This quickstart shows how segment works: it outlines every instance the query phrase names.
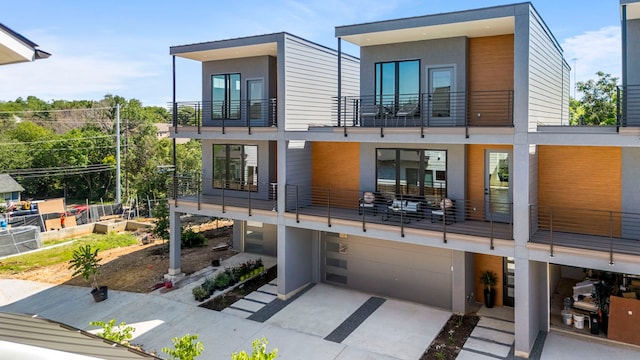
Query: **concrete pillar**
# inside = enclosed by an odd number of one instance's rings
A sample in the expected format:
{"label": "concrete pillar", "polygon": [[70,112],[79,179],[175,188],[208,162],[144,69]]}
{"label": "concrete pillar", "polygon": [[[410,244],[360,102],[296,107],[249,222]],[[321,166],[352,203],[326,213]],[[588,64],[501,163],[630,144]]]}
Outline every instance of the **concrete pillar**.
{"label": "concrete pillar", "polygon": [[467,253],[463,251],[452,251],[452,267],[453,271],[452,278],[452,312],[465,314],[469,311],[469,307],[474,298],[473,296],[475,275],[474,266],[473,253]]}
{"label": "concrete pillar", "polygon": [[184,276],[181,271],[181,222],[180,217],[182,213],[175,211],[172,204],[171,206],[170,213],[170,232],[169,255],[169,267],[168,272],[164,277],[174,282],[178,278]]}

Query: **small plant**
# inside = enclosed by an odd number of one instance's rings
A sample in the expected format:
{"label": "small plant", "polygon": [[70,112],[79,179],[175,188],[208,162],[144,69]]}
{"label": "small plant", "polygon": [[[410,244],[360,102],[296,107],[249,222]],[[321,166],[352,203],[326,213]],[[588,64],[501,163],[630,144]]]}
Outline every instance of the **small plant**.
{"label": "small plant", "polygon": [[222,290],[229,286],[231,281],[231,276],[225,272],[219,273],[215,280],[215,287],[221,290]]}
{"label": "small plant", "polygon": [[182,232],[181,235],[181,243],[182,247],[187,248],[201,247],[206,243],[206,238],[200,233],[196,233],[191,228],[187,230]]}
{"label": "small plant", "polygon": [[214,278],[212,277],[207,277],[203,283],[202,286],[209,294],[212,294],[215,290],[216,286],[216,282]]}
{"label": "small plant", "polygon": [[170,360],[192,360],[201,354],[204,350],[204,345],[199,341],[195,342],[198,338],[198,334],[191,335],[187,334],[180,338],[174,337],[172,340],[174,345],[174,349],[168,348],[166,347],[162,348],[162,353],[163,352],[170,356]]}
{"label": "small plant", "polygon": [[166,200],[162,201],[159,201],[157,207],[154,211],[154,216],[156,219],[154,222],[154,227],[152,231],[153,236],[165,240],[169,240],[170,236],[169,228],[170,224],[169,213],[169,209],[168,204]]}
{"label": "small plant", "polygon": [[445,355],[444,350],[446,349],[446,345],[444,344],[440,344],[436,346],[436,351],[435,355],[437,359],[445,359]]}
{"label": "small plant", "polygon": [[263,337],[262,339],[257,339],[252,342],[252,346],[253,350],[251,357],[244,351],[237,353],[232,353],[232,360],[272,360],[276,358],[277,354],[277,348],[268,353],[266,352],[266,348],[268,343],[267,339]]}
{"label": "small plant", "polygon": [[193,294],[196,301],[203,301],[209,294],[207,290],[201,286],[197,286],[193,288],[192,293]]}
{"label": "small plant", "polygon": [[98,249],[93,250],[90,245],[87,244],[86,246],[80,247],[73,251],[72,257],[68,268],[74,270],[73,276],[81,275],[87,282],[90,282],[93,289],[99,289],[97,278],[99,271],[101,258],[98,258]]}
{"label": "small plant", "polygon": [[453,345],[455,344],[455,340],[454,337],[455,331],[454,329],[450,329],[448,332],[449,336],[448,335],[448,340],[451,345]]}
{"label": "small plant", "polygon": [[488,270],[482,272],[480,276],[480,280],[487,290],[491,290],[496,284],[497,286],[498,278],[495,272]]}
{"label": "small plant", "polygon": [[121,344],[128,345],[133,336],[134,328],[130,326],[127,326],[125,322],[121,322],[120,324],[116,326],[116,319],[111,319],[107,324],[102,321],[89,322],[91,326],[97,326],[103,328],[102,332],[96,334],[101,337]]}

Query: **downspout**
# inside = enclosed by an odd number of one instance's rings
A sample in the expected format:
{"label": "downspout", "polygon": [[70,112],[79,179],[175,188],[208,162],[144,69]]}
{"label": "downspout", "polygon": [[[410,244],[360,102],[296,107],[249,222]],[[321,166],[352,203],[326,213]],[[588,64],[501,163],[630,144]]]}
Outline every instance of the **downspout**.
{"label": "downspout", "polygon": [[[342,57],[341,44],[341,39],[342,38],[338,37],[338,59],[337,66],[338,64],[337,73],[337,125],[341,127],[341,64]],[[346,131],[346,127],[345,130]]]}

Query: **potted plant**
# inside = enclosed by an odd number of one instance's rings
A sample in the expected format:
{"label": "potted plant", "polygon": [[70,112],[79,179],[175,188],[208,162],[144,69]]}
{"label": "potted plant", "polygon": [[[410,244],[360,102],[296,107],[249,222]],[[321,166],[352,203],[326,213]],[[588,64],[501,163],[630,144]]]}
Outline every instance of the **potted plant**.
{"label": "potted plant", "polygon": [[495,272],[488,270],[484,270],[480,276],[480,280],[485,287],[484,292],[485,306],[488,308],[493,308],[495,301],[495,289],[493,288],[498,282],[498,278]]}
{"label": "potted plant", "polygon": [[197,286],[192,289],[192,294],[193,294],[196,301],[200,302],[204,301],[207,297],[209,297],[208,291],[201,286]]}
{"label": "potted plant", "polygon": [[69,268],[74,270],[73,276],[81,275],[86,281],[91,283],[92,289],[91,293],[97,303],[107,299],[108,295],[108,290],[107,286],[98,286],[97,277],[99,274],[100,264],[101,258],[98,257],[98,249],[92,249],[90,245],[86,245],[86,246],[75,249],[73,253],[70,262]]}

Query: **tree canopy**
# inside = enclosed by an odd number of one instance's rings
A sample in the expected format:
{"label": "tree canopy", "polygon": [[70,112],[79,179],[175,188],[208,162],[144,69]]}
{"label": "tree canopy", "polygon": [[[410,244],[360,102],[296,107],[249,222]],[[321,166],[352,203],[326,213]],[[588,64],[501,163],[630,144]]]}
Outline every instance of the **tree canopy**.
{"label": "tree canopy", "polygon": [[571,125],[615,125],[617,121],[617,106],[616,108],[617,96],[618,78],[604,72],[599,71],[595,74],[599,77],[595,80],[591,79],[587,81],[576,83],[577,90],[582,94],[582,98],[570,100]]}
{"label": "tree canopy", "polygon": [[[171,140],[158,138],[156,123],[168,123],[171,119],[170,113],[163,107],[152,106],[146,107],[137,99],[128,99],[115,95],[108,94],[100,101],[80,100],[69,101],[63,100],[44,101],[33,96],[0,103],[0,172],[12,174],[26,190],[22,197],[29,198],[66,197],[92,201],[115,199],[116,136],[115,131],[116,105],[120,105],[121,167],[123,196],[166,197],[167,174],[158,171],[158,166],[173,164]],[[182,172],[201,173],[201,147],[199,141],[192,140],[184,144],[177,144],[176,150],[179,155],[178,170]]]}

